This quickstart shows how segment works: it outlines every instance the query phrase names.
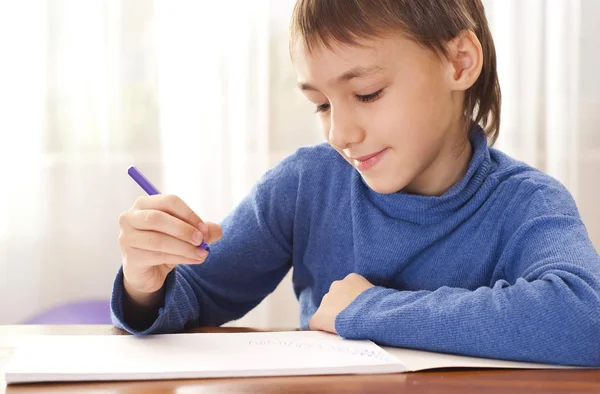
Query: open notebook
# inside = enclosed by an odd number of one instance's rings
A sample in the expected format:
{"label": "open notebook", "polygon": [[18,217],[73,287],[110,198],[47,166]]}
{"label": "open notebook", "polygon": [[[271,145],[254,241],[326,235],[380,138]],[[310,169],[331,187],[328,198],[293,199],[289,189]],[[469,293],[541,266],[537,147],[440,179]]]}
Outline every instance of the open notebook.
{"label": "open notebook", "polygon": [[396,373],[443,367],[523,368],[561,368],[553,366],[490,360],[392,348],[382,348],[367,340],[345,340],[336,335],[314,331],[296,331],[290,332],[150,335],[141,337],[96,335],[92,336],[48,336],[30,337],[18,345],[5,370],[6,384],[60,381],[101,381],[263,376]]}

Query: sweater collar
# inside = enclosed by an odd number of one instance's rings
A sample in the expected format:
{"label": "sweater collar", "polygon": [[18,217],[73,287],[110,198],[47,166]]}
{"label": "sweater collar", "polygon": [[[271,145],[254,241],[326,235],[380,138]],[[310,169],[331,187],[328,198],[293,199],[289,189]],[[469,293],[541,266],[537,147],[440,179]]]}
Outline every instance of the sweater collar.
{"label": "sweater collar", "polygon": [[437,223],[445,219],[463,209],[475,209],[479,204],[476,198],[490,171],[491,162],[487,138],[481,127],[477,126],[470,135],[469,140],[473,150],[473,154],[467,172],[464,177],[441,196],[424,196],[412,194],[402,191],[390,194],[380,194],[369,188],[358,171],[355,171],[353,182],[354,186],[364,190],[368,199],[387,216],[419,224],[428,224]]}

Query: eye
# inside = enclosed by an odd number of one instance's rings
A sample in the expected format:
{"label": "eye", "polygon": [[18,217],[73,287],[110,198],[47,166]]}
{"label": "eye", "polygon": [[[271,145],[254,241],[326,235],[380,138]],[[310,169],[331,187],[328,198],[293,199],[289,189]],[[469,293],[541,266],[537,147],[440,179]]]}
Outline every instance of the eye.
{"label": "eye", "polygon": [[380,89],[380,90],[371,94],[365,95],[356,95],[356,99],[361,102],[367,103],[372,102],[378,99],[382,94],[384,89]]}
{"label": "eye", "polygon": [[327,104],[322,104],[317,106],[316,108],[316,112],[318,113],[321,112],[325,112],[329,110],[330,106],[330,104],[326,103]]}

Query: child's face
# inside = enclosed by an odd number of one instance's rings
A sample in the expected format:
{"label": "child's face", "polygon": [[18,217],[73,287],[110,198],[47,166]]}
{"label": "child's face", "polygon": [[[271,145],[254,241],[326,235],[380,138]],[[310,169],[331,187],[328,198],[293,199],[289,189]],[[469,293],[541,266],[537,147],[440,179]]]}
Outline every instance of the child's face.
{"label": "child's face", "polygon": [[335,45],[330,49],[319,46],[309,53],[300,39],[293,53],[300,88],[309,100],[314,103],[327,140],[342,156],[358,170],[369,187],[380,193],[391,193],[401,190],[424,194],[440,185],[430,185],[440,181],[439,175],[449,163],[441,158],[455,154],[458,145],[467,139],[461,124],[462,102],[465,93],[453,90],[453,68],[449,62],[406,38],[396,36],[361,42],[364,46]]}

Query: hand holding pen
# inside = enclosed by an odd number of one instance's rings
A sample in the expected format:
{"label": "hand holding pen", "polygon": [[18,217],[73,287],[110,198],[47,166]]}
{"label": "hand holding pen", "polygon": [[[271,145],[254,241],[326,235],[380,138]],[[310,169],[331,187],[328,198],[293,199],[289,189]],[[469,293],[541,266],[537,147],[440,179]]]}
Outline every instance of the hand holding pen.
{"label": "hand holding pen", "polygon": [[179,197],[172,195],[163,195],[133,166],[128,169],[128,173],[148,195],[138,198],[132,208],[120,215],[119,222],[121,231],[119,241],[121,251],[125,290],[135,303],[147,306],[155,301],[153,295],[161,289],[168,273],[178,265],[185,264],[202,264],[210,251],[207,243],[214,242],[221,238],[221,227],[214,223],[206,223]]}

